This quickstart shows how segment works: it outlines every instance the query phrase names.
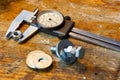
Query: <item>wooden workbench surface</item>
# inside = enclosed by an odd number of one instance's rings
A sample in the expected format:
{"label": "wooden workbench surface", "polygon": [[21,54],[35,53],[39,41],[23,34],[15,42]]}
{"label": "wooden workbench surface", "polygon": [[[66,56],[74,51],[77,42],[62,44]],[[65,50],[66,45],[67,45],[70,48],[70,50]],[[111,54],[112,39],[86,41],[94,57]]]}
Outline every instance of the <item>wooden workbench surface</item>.
{"label": "wooden workbench surface", "polygon": [[[96,34],[101,35],[112,38],[116,40],[120,40],[120,1],[118,0],[0,0],[0,80],[70,80],[68,79],[75,80],[120,80],[120,72],[119,74],[120,68],[120,52],[113,51],[108,49],[97,46],[81,41],[80,41],[70,38],[68,39],[71,41],[76,45],[79,45],[84,47],[85,51],[85,55],[83,59],[79,59],[75,64],[71,65],[67,65],[50,52],[50,47],[56,45],[60,40],[57,38],[40,32],[31,38],[30,40],[23,44],[19,44],[13,40],[6,40],[5,38],[5,34],[10,25],[12,21],[23,9],[27,10],[32,11],[37,7],[41,10],[48,9],[54,9],[58,10],[64,14],[65,15],[69,15],[75,23],[75,27],[92,32]],[[34,50],[41,50],[52,56],[53,60],[53,65],[49,68],[45,70],[33,70],[28,68],[25,62],[27,54]],[[24,25],[20,30],[24,31],[28,25]]]}

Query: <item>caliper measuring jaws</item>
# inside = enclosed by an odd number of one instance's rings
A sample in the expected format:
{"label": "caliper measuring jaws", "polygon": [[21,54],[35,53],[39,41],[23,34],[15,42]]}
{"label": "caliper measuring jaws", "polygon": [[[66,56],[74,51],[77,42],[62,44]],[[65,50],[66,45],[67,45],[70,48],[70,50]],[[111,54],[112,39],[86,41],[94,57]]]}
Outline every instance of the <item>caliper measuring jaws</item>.
{"label": "caliper measuring jaws", "polygon": [[[29,12],[31,11],[24,10],[14,19],[9,28],[6,34],[6,39],[14,38],[13,39],[16,37],[18,37],[17,40],[19,42],[21,42],[25,40],[33,34],[40,28],[38,27],[37,27],[32,23],[33,21],[36,17],[35,15],[38,13],[38,9],[37,9],[33,12]],[[21,32],[17,30],[23,23],[26,23],[30,25],[26,31],[22,34]]]}
{"label": "caliper measuring jaws", "polygon": [[[34,12],[29,12],[31,11],[24,10],[14,19],[9,28],[6,34],[6,38],[8,39],[12,38],[19,42],[20,43],[25,41],[26,40],[36,32],[39,30],[48,34],[50,34],[58,37],[64,39],[62,38],[67,38],[69,36],[74,38],[77,39],[81,40],[94,44],[104,47],[114,50],[119,51],[120,53],[120,42],[112,39],[111,38],[107,38],[99,35],[96,35],[87,31],[82,30],[75,28],[74,27],[74,22],[72,21],[71,20],[69,16],[63,16],[63,14],[55,10],[44,10],[39,12],[39,10],[37,9],[35,9]],[[28,23],[30,25],[24,33],[22,33],[22,32],[18,30],[22,23],[23,25],[24,23]]]}

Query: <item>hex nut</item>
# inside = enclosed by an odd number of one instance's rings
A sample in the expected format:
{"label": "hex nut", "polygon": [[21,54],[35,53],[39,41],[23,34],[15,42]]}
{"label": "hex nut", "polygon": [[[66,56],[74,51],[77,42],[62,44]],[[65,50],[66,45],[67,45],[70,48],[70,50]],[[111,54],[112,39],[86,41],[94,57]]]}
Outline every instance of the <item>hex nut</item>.
{"label": "hex nut", "polygon": [[22,35],[21,31],[17,30],[13,32],[12,35],[13,39],[16,40],[20,39],[22,36]]}

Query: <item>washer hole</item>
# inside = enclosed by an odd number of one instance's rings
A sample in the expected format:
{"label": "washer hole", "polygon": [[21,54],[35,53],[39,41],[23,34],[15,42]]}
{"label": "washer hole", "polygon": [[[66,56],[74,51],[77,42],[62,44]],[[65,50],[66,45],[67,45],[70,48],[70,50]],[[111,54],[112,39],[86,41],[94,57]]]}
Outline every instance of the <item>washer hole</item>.
{"label": "washer hole", "polygon": [[44,60],[44,58],[41,58],[37,61],[40,62],[42,60]]}
{"label": "washer hole", "polygon": [[49,20],[52,20],[50,17]]}

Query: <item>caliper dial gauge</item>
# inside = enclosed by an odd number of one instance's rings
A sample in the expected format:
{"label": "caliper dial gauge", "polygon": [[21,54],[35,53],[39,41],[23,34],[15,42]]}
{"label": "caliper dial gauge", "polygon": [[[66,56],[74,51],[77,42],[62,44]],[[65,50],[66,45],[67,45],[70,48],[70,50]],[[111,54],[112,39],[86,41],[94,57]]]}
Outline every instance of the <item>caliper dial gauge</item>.
{"label": "caliper dial gauge", "polygon": [[54,10],[47,10],[40,12],[37,17],[37,22],[40,27],[48,29],[51,28],[55,28],[59,26],[63,23],[64,19],[63,15],[59,12]]}

